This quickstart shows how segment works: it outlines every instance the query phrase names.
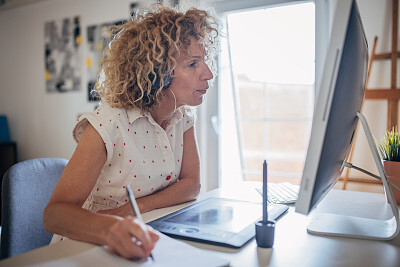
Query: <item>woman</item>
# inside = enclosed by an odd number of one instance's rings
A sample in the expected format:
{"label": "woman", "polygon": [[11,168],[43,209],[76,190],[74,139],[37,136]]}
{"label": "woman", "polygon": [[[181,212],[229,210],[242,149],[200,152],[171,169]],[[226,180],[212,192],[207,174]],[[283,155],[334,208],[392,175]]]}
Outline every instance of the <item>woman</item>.
{"label": "woman", "polygon": [[134,20],[117,27],[118,33],[111,43],[103,61],[100,78],[96,89],[102,100],[102,104],[95,112],[86,114],[81,117],[74,130],[73,135],[78,144],[76,149],[61,177],[44,212],[44,221],[46,230],[55,234],[52,242],[60,241],[65,237],[108,246],[109,250],[128,258],[149,256],[158,237],[151,229],[131,216],[133,215],[126,196],[126,185],[130,185],[135,195],[140,211],[144,212],[196,199],[200,189],[199,166],[199,158],[194,128],[194,115],[188,107],[200,105],[209,87],[208,82],[214,77],[206,62],[215,67],[213,55],[216,50],[217,27],[216,20],[206,12],[198,9],[191,9],[183,13],[156,4],[151,11],[144,12]]}

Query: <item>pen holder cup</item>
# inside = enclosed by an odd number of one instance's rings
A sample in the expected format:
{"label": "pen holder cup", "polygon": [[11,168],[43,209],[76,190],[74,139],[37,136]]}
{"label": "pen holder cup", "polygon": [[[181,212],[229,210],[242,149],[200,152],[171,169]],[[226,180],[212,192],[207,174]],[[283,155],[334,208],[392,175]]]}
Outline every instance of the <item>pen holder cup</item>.
{"label": "pen holder cup", "polygon": [[255,222],[256,238],[257,246],[263,248],[270,248],[272,247],[274,243],[275,229],[275,221],[269,221],[263,222],[265,221],[260,221],[256,223]]}

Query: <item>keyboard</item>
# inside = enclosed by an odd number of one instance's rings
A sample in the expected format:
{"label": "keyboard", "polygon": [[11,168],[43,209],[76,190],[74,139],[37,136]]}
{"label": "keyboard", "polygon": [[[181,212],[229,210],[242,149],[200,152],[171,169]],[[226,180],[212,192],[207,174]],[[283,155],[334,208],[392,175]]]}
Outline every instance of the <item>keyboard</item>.
{"label": "keyboard", "polygon": [[[268,183],[268,200],[267,198],[268,203],[283,204],[291,204],[296,202],[298,197],[298,190],[289,183],[288,182],[285,182],[281,183]],[[261,195],[263,194],[262,185],[261,187],[257,187],[256,189]]]}

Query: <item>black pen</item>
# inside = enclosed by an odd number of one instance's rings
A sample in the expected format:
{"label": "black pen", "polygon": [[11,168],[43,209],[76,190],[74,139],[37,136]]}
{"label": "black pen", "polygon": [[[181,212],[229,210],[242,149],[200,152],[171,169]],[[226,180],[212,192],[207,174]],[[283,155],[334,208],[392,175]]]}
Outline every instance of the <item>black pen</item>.
{"label": "black pen", "polygon": [[[126,186],[127,191],[127,195],[133,212],[133,215],[137,218],[142,222],[143,222],[143,220],[139,209],[133,193],[129,185]],[[155,262],[152,254],[150,254],[151,259]]]}
{"label": "black pen", "polygon": [[268,222],[268,183],[268,171],[267,164],[266,160],[264,160],[263,165],[263,222]]}

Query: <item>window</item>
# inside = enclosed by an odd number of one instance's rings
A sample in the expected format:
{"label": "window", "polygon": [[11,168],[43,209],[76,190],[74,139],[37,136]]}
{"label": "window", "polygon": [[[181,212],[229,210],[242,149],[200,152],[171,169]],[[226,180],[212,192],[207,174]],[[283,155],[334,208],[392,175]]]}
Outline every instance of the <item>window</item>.
{"label": "window", "polygon": [[219,140],[220,169],[221,185],[240,179],[260,181],[262,177],[262,163],[265,158],[268,163],[269,177],[272,182],[288,181],[299,184],[305,159],[310,131],[314,103],[315,49],[315,10],[314,3],[302,3],[241,12],[229,13],[226,17],[223,32],[227,34],[227,38],[223,38],[220,60],[219,89],[219,111],[220,117]]}

